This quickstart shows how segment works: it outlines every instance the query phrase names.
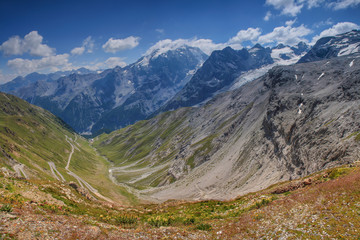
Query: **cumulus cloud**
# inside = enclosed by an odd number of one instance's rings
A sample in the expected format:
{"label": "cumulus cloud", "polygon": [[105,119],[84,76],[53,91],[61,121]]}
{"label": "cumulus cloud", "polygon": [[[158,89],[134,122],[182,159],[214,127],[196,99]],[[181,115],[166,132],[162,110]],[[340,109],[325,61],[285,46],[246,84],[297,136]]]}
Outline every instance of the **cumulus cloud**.
{"label": "cumulus cloud", "polygon": [[264,17],[264,21],[269,21],[272,15],[273,14],[269,11],[267,11],[266,15]]}
{"label": "cumulus cloud", "polygon": [[314,36],[312,40],[312,44],[315,44],[317,40],[323,37],[329,36],[333,36],[347,32],[348,32],[355,29],[359,29],[360,27],[360,26],[354,23],[350,22],[340,22],[323,31],[318,35]]}
{"label": "cumulus cloud", "polygon": [[56,71],[60,69],[66,69],[71,67],[71,65],[68,60],[69,56],[69,54],[59,54],[61,55],[56,55],[52,56],[44,57],[40,59],[34,59],[30,60],[28,59],[16,58],[8,61],[7,66],[9,67],[21,75],[29,73],[36,71]]}
{"label": "cumulus cloud", "polygon": [[301,25],[298,27],[294,27],[287,25],[289,26],[282,26],[274,28],[273,31],[267,34],[263,35],[258,38],[258,42],[261,44],[275,44],[282,43],[288,45],[292,45],[296,44],[301,41],[308,42],[304,37],[305,36],[309,35],[312,31],[303,25]]}
{"label": "cumulus cloud", "polygon": [[107,52],[116,53],[116,52],[134,48],[137,46],[138,46],[140,38],[138,37],[131,36],[124,39],[116,39],[110,38],[102,47],[106,53]]}
{"label": "cumulus cloud", "polygon": [[207,39],[199,39],[193,38],[195,39],[179,39],[175,40],[167,39],[159,41],[148,49],[145,55],[148,55],[155,51],[159,54],[166,52],[170,50],[173,50],[186,45],[188,46],[200,48],[203,52],[209,55],[212,51],[221,49],[225,47],[227,45],[223,44],[217,44],[212,41],[213,40]]}
{"label": "cumulus cloud", "polygon": [[81,47],[77,47],[71,50],[71,54],[74,55],[82,55],[85,51],[85,49],[88,53],[92,53],[94,45],[94,42],[91,37],[92,36],[88,36],[83,42]]}
{"label": "cumulus cloud", "polygon": [[[345,9],[351,7],[355,7],[360,4],[360,0],[338,0],[334,1],[316,0],[266,0],[266,5],[274,7],[277,10],[281,11],[281,15],[295,16],[300,13],[303,7],[305,6],[309,9],[311,9],[317,7],[326,7],[330,8],[334,10],[338,10]],[[268,17],[267,18],[267,14],[264,19],[265,21],[269,21],[270,16]]]}
{"label": "cumulus cloud", "polygon": [[[230,39],[228,42],[229,45],[233,45],[238,44],[236,45],[241,46],[241,43],[247,41],[256,41],[261,34],[261,32],[260,28],[249,28],[246,30],[240,30],[237,34],[237,35],[231,38]],[[237,48],[239,48],[238,46]]]}
{"label": "cumulus cloud", "polygon": [[288,26],[292,26],[296,21],[296,19],[292,20],[290,20],[285,22],[285,25]]}
{"label": "cumulus cloud", "polygon": [[360,0],[337,0],[339,1],[329,3],[328,6],[333,9],[336,10],[346,9],[346,8],[350,7],[354,7],[360,4]]}
{"label": "cumulus cloud", "polygon": [[306,1],[308,9],[310,9],[316,7],[320,7],[323,2],[325,2],[325,0],[308,0]]}
{"label": "cumulus cloud", "polygon": [[77,47],[71,50],[71,54],[74,55],[82,55],[84,52],[85,51],[85,47],[81,46],[83,47]]}
{"label": "cumulus cloud", "polygon": [[13,55],[21,55],[25,53],[28,53],[34,56],[47,57],[53,55],[55,51],[55,49],[51,48],[47,45],[42,43],[43,39],[44,38],[40,35],[39,35],[37,31],[33,31],[28,34],[22,39],[22,38],[18,36],[14,36],[8,39],[8,40],[1,44],[0,49],[4,54],[8,56]]}
{"label": "cumulus cloud", "polygon": [[282,15],[286,15],[295,16],[300,13],[302,8],[303,8],[304,4],[302,2],[304,1],[286,0],[266,0],[266,5],[273,6],[275,9],[280,10]]}
{"label": "cumulus cloud", "polygon": [[109,68],[113,68],[117,66],[124,67],[127,65],[123,60],[123,58],[117,57],[112,57],[108,58],[105,62],[106,67]]}

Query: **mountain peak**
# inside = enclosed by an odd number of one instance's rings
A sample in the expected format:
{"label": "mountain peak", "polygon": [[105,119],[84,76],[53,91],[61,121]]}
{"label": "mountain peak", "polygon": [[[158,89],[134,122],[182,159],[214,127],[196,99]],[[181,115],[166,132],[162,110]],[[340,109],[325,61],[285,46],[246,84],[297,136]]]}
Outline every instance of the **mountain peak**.
{"label": "mountain peak", "polygon": [[197,47],[193,47],[185,44],[180,44],[182,45],[171,45],[160,48],[154,48],[156,47],[151,48],[146,52],[144,56],[139,59],[136,63],[137,66],[141,66],[144,67],[148,66],[150,61],[154,60],[161,56],[162,57],[168,57],[168,53],[172,53],[172,55],[190,54],[197,55],[200,57],[198,58],[203,58],[207,55]]}
{"label": "mountain peak", "polygon": [[283,43],[278,44],[276,47],[271,48],[274,49],[282,49],[286,47]]}
{"label": "mountain peak", "polygon": [[355,53],[360,52],[360,30],[353,30],[352,31],[334,36],[331,36],[320,38],[307,54],[299,60],[299,63],[317,61],[334,57],[339,56],[347,55]]}
{"label": "mountain peak", "polygon": [[263,45],[262,47],[259,43],[256,44],[249,50],[254,49],[264,49]]}

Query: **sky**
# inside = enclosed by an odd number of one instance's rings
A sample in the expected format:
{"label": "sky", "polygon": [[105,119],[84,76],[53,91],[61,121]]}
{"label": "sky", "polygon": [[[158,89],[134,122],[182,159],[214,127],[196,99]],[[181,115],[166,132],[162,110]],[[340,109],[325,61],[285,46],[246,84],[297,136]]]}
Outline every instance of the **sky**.
{"label": "sky", "polygon": [[130,0],[85,0],[0,0],[0,84],[11,80],[19,75],[23,76],[33,72],[46,73],[69,70],[85,67],[92,70],[98,70],[131,64],[144,55],[156,49],[171,49],[185,44],[199,48],[208,54],[215,50],[229,46],[235,49],[252,46],[257,43],[271,47],[281,43],[288,45],[294,45],[301,41],[312,45],[321,37],[339,34],[360,28],[360,0],[255,0],[251,1],[235,0]]}

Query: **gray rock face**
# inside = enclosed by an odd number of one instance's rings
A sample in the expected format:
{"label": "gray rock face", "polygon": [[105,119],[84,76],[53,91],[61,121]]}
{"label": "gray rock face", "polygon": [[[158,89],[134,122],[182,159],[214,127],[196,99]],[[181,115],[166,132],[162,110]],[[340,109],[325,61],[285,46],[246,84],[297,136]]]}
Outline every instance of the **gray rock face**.
{"label": "gray rock face", "polygon": [[138,120],[142,120],[155,111],[178,92],[188,81],[196,70],[203,62],[207,56],[200,49],[185,46],[180,48],[162,53],[154,52],[135,63],[122,68],[118,67],[107,70],[99,74],[95,73],[87,74],[72,74],[51,82],[39,81],[17,91],[16,95],[31,103],[42,107],[50,111],[64,120],[76,131],[81,133],[88,132],[110,131],[133,123]]}
{"label": "gray rock face", "polygon": [[309,52],[299,60],[299,63],[309,62],[321,60],[330,58],[338,56],[342,56],[360,52],[360,30],[354,30],[347,33],[337,35],[337,36],[326,37],[319,39]]}
{"label": "gray rock face", "polygon": [[[171,134],[154,135],[154,140],[145,142],[152,150],[139,160],[142,164],[148,162],[143,171],[153,172],[160,167],[167,168],[167,175],[161,183],[161,187],[143,191],[143,193],[162,200],[174,198],[181,199],[207,199],[211,198],[228,199],[252,191],[259,190],[277,182],[302,177],[322,169],[351,162],[359,159],[360,135],[360,55],[351,55],[317,62],[275,67],[264,76],[247,84],[236,90],[218,95],[204,106],[196,108],[183,108],[152,119],[136,127],[127,129],[119,134],[115,132],[103,141],[103,145],[118,143],[124,134],[136,136],[146,130],[147,135],[153,135],[153,130]],[[139,144],[128,150],[136,153],[145,146]],[[156,159],[171,159],[159,166]],[[131,156],[131,152],[126,152],[124,156]],[[156,168],[152,169],[153,164]]]}
{"label": "gray rock face", "polygon": [[173,110],[182,107],[193,106],[199,104],[212,97],[219,91],[233,84],[236,79],[243,72],[258,68],[264,65],[270,64],[274,62],[270,55],[272,51],[268,48],[266,49],[257,43],[251,50],[244,49],[237,51],[229,47],[218,51],[214,51],[192,78],[179,93],[164,106],[161,111]]}

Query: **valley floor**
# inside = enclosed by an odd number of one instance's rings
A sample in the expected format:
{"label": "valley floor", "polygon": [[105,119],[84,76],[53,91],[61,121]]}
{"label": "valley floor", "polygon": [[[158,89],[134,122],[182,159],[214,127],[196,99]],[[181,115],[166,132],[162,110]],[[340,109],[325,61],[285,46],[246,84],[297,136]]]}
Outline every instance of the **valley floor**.
{"label": "valley floor", "polygon": [[230,201],[200,201],[194,202],[168,201],[162,204],[154,204],[131,206],[124,206],[103,202],[88,200],[67,184],[58,182],[20,179],[0,175],[0,239],[261,239],[326,239],[330,238],[343,239],[358,239],[360,235],[360,168],[357,164],[353,164],[319,172],[303,179],[276,184],[262,191],[245,195]]}

